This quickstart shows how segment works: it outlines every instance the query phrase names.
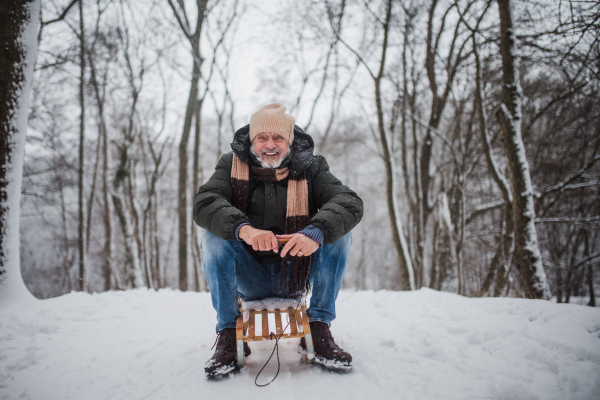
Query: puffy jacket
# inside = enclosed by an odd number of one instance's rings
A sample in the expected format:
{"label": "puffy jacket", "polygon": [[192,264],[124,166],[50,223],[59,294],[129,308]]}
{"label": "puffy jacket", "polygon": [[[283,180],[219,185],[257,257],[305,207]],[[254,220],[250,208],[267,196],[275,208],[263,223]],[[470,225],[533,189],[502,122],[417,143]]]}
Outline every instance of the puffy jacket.
{"label": "puffy jacket", "polygon": [[[235,230],[241,223],[248,222],[255,228],[272,231],[276,234],[284,234],[287,203],[287,191],[288,179],[276,182],[267,182],[255,179],[251,171],[249,179],[249,194],[246,215],[232,205],[231,171],[234,152],[243,161],[247,163],[254,162],[250,154],[249,124],[236,132],[231,146],[233,151],[221,156],[214,173],[206,183],[202,185],[194,198],[193,215],[196,224],[223,239],[229,241],[235,240]],[[294,132],[295,138],[289,153],[281,167],[289,167],[290,174],[295,176],[306,170],[309,202],[309,224],[321,229],[324,235],[324,244],[333,243],[350,231],[360,222],[363,214],[363,204],[361,199],[330,172],[328,164],[323,156],[313,156],[314,144],[312,138],[296,125]],[[245,245],[260,262],[271,264],[282,260],[278,253],[254,251],[251,246]]]}

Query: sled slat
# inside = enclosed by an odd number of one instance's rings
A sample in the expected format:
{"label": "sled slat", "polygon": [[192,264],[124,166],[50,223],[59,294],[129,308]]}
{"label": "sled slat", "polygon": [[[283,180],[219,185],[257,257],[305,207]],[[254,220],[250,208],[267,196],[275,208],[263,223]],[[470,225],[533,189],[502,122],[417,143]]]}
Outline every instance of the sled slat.
{"label": "sled slat", "polygon": [[237,318],[236,323],[236,341],[243,340],[243,325],[242,318]]}
{"label": "sled slat", "polygon": [[248,338],[250,339],[254,339],[255,337],[255,312],[256,311],[252,310],[250,311],[249,312],[249,323]]}
{"label": "sled slat", "polygon": [[275,316],[276,328],[276,332],[278,336],[281,335],[282,331],[283,331],[282,326],[281,315],[280,310],[275,310]]}
{"label": "sled slat", "polygon": [[269,333],[268,316],[268,310],[264,309],[266,310],[262,310],[262,337],[265,339],[269,337]]}
{"label": "sled slat", "polygon": [[302,317],[301,312],[300,310],[296,310],[295,313],[296,321],[298,328],[299,331],[303,331],[301,333],[305,332],[304,331],[302,323]]}
{"label": "sled slat", "polygon": [[306,311],[306,306],[303,306],[301,310],[302,310],[302,317],[301,321],[303,328],[303,334],[306,335],[311,333],[310,328],[308,315]]}
{"label": "sled slat", "polygon": [[297,335],[298,333],[297,324],[295,316],[294,309],[290,307],[288,310],[288,313],[290,321],[290,326],[291,332],[293,335]]}

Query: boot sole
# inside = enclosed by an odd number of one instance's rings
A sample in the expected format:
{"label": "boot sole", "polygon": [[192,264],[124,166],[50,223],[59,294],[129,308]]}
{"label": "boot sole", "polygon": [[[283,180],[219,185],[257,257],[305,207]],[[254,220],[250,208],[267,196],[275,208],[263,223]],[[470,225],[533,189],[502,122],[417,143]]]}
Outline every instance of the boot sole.
{"label": "boot sole", "polygon": [[237,367],[237,363],[233,363],[228,365],[224,365],[220,367],[214,369],[210,371],[205,370],[205,374],[207,378],[218,378],[227,375],[240,369]]}
{"label": "boot sole", "polygon": [[317,365],[326,370],[330,372],[343,373],[348,373],[352,371],[352,366],[350,362],[345,362],[334,360],[327,359],[319,355],[315,355],[315,358],[310,363]]}
{"label": "boot sole", "polygon": [[[330,360],[323,357],[315,353],[314,359],[308,361],[312,364],[317,365],[326,370],[331,372],[346,373],[351,372],[352,368],[351,362],[346,362],[334,360]],[[297,352],[305,357],[308,353],[307,350],[299,344],[297,348]]]}

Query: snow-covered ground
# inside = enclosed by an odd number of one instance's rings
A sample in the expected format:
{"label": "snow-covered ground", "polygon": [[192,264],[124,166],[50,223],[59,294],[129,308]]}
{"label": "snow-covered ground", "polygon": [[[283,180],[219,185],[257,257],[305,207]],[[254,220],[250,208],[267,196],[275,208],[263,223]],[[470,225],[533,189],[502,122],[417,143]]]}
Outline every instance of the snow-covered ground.
{"label": "snow-covered ground", "polygon": [[[302,362],[296,351],[297,340],[282,341],[280,348],[281,374],[270,386],[259,388],[254,385],[254,378],[273,347],[268,343],[251,343],[252,355],[246,360],[248,366],[240,373],[218,381],[207,381],[202,367],[212,354],[215,317],[208,294],[163,290],[159,292],[140,290],[93,295],[77,293],[3,310],[0,314],[0,399],[98,399],[306,399],[600,399],[600,309],[581,306],[520,299],[472,299],[425,289],[414,292],[341,292],[338,301],[338,318],[332,326],[333,335],[341,346],[351,352],[354,358],[354,370],[348,374],[330,373]],[[266,382],[277,370],[274,359],[258,382]]]}

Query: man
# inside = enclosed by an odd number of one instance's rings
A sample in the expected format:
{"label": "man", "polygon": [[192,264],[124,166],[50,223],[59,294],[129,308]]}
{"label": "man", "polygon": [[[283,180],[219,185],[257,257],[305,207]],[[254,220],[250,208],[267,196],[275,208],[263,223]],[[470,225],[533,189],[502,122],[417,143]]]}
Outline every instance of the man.
{"label": "man", "polygon": [[[312,138],[295,125],[294,118],[285,113],[285,107],[277,103],[265,106],[251,116],[250,124],[238,130],[231,145],[233,151],[222,156],[212,177],[201,187],[194,199],[194,221],[206,230],[201,243],[204,269],[218,321],[216,328],[218,335],[215,352],[205,367],[206,375],[211,376],[227,373],[236,368],[235,326],[239,312],[236,299],[252,300],[274,297],[296,296],[312,285],[312,294],[308,311],[317,362],[330,365],[350,367],[352,359],[351,355],[337,346],[329,330],[329,325],[335,317],[335,303],[347,264],[351,241],[350,231],[359,223],[363,212],[362,200],[331,173],[323,156],[313,156],[314,144]],[[278,239],[290,239],[280,252]],[[246,355],[250,355],[250,347],[244,346]]]}

